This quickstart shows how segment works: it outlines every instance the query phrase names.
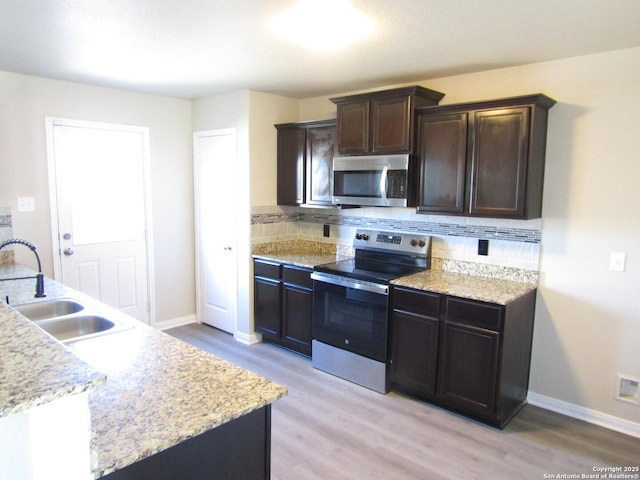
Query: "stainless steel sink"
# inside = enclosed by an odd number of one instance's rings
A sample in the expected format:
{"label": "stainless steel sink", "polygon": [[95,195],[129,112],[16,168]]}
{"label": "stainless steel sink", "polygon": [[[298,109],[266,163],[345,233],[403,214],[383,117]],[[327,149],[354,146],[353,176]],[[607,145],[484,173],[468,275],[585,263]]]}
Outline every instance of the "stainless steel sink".
{"label": "stainless steel sink", "polygon": [[38,301],[15,306],[15,309],[24,316],[33,321],[44,320],[80,312],[85,308],[75,300],[64,298],[57,299]]}
{"label": "stainless steel sink", "polygon": [[38,301],[12,306],[16,310],[39,327],[61,342],[67,343],[78,340],[82,340],[97,336],[116,332],[133,328],[133,324],[117,315],[113,319],[101,315],[72,298],[58,298]]}
{"label": "stainless steel sink", "polygon": [[120,325],[109,319],[96,315],[73,315],[69,316],[40,321],[37,322],[37,325],[58,340],[63,341],[96,334],[108,331],[115,328]]}

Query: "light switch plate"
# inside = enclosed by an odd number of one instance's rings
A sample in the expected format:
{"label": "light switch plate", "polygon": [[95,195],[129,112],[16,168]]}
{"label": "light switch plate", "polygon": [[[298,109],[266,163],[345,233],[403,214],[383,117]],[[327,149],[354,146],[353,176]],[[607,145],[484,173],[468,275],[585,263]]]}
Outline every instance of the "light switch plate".
{"label": "light switch plate", "polygon": [[610,271],[624,272],[625,268],[626,254],[623,252],[611,252],[610,257],[610,263],[609,267]]}
{"label": "light switch plate", "polygon": [[17,204],[18,212],[31,212],[35,211],[35,201],[34,197],[17,197]]}

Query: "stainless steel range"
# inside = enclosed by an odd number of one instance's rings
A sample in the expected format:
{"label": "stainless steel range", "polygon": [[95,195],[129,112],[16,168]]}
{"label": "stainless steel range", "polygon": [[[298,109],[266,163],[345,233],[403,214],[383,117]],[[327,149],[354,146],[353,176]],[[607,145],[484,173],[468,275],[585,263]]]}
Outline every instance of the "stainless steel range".
{"label": "stainless steel range", "polygon": [[388,359],[388,297],[390,280],[430,268],[431,237],[422,235],[366,230],[357,230],[354,241],[355,258],[334,263],[317,266],[311,276],[314,284],[313,317],[312,366],[319,369],[382,393],[387,393],[386,370]]}

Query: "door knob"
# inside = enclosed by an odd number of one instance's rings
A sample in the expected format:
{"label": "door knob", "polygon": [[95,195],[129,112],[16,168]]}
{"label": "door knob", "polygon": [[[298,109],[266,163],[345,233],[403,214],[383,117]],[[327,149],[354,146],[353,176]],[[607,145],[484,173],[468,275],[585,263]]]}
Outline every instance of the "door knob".
{"label": "door knob", "polygon": [[70,248],[65,248],[63,251],[64,255],[69,256],[73,255],[74,253],[72,249]]}

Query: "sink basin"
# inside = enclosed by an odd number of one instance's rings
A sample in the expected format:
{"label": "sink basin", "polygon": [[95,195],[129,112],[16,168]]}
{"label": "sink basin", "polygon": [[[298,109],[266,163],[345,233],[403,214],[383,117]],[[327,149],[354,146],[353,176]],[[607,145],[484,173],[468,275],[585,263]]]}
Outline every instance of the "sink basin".
{"label": "sink basin", "polygon": [[84,308],[81,304],[71,299],[59,298],[61,299],[56,299],[40,301],[18,305],[13,308],[29,319],[33,321],[43,320],[68,315],[82,311]]}
{"label": "sink basin", "polygon": [[133,328],[133,325],[123,319],[107,318],[84,306],[73,298],[55,298],[16,305],[12,307],[40,328],[58,340],[64,343],[69,343],[73,341],[82,340]]}
{"label": "sink basin", "polygon": [[39,321],[37,325],[58,340],[62,341],[66,341],[80,337],[85,337],[96,334],[106,332],[120,326],[113,321],[97,315],[73,315],[54,319]]}

